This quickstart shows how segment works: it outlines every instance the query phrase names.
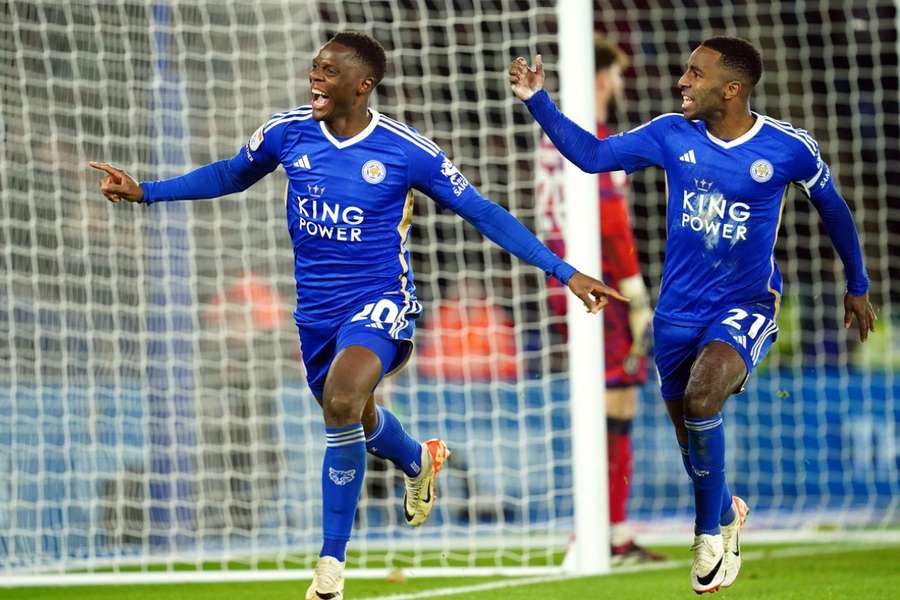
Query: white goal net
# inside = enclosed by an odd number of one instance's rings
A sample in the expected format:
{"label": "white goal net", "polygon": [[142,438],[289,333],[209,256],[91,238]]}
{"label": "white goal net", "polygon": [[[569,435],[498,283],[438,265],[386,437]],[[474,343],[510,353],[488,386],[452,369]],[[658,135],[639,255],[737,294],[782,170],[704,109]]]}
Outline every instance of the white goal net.
{"label": "white goal net", "polygon": [[[480,191],[536,227],[534,162],[539,130],[505,84],[509,60],[542,52],[553,94],[559,88],[557,6],[552,1],[466,0],[453,3],[407,0],[325,2],[128,0],[62,2],[11,0],[0,5],[0,572],[7,576],[79,570],[129,573],[157,569],[309,569],[320,543],[320,469],[324,437],[319,408],[306,389],[293,322],[293,260],[283,214],[284,174],[279,170],[239,197],[150,207],[110,205],[101,196],[87,160],[109,160],[143,179],[163,178],[232,155],[269,115],[308,102],[307,73],[314,50],[335,31],[350,29],[371,33],[387,48],[389,71],[372,100],[380,111],[412,125],[439,144]],[[776,251],[786,279],[780,341],[745,393],[728,401],[729,483],[754,506],[753,527],[895,527],[900,521],[900,385],[894,373],[900,357],[891,302],[897,298],[900,201],[887,179],[898,170],[897,7],[884,0],[839,8],[828,2],[776,3],[763,10],[750,3],[679,8],[678,3],[606,2],[595,11],[595,30],[604,31],[631,55],[626,104],[613,125],[621,130],[678,107],[672,87],[691,48],[710,34],[740,34],[763,48],[766,71],[753,108],[804,127],[816,136],[858,221],[879,314],[878,332],[861,347],[841,328],[842,273],[815,214],[801,195],[792,194]],[[442,477],[438,508],[422,530],[408,529],[403,519],[399,472],[371,460],[350,549],[353,567],[554,567],[572,531],[572,468],[592,460],[571,455],[566,346],[552,327],[543,274],[503,253],[457,216],[418,196],[411,243],[418,295],[424,306],[415,360],[380,394],[415,436],[445,438],[455,454]],[[633,434],[635,455],[631,516],[643,535],[690,530],[691,493],[664,408],[652,381],[643,390]],[[664,249],[663,173],[652,169],[632,179],[633,217],[646,279],[655,293]]]}

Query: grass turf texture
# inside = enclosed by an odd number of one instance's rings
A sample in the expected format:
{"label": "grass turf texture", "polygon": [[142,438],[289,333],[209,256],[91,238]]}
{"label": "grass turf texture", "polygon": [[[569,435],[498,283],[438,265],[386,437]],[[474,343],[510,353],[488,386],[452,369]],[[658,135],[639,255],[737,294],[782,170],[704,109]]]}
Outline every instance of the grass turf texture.
{"label": "grass turf texture", "polygon": [[[716,598],[755,599],[759,598],[834,599],[855,597],[868,599],[897,598],[900,587],[900,546],[849,546],[821,545],[745,547],[745,565],[734,587],[719,592]],[[445,597],[456,600],[498,598],[506,600],[525,600],[554,598],[609,599],[636,598],[692,598],[688,574],[690,554],[684,547],[661,549],[681,564],[666,569],[614,574],[608,576],[573,579],[516,586],[490,591],[472,591]],[[273,600],[302,598],[307,581],[290,582],[253,582],[243,583],[59,587],[0,589],[0,599],[33,600],[146,600],[160,598],[167,600],[245,600],[264,598]],[[394,584],[381,580],[349,580],[345,590],[348,600],[413,594],[425,599],[429,590],[437,591],[443,588],[460,588],[471,585],[501,583],[515,580],[499,578],[412,578],[401,584]]]}

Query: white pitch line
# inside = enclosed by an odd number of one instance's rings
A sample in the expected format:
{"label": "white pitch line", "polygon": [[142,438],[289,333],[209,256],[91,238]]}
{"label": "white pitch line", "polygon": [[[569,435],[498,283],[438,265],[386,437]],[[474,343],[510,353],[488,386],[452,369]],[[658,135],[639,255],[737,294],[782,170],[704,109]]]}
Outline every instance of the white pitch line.
{"label": "white pitch line", "polygon": [[[560,574],[562,575],[522,578],[447,588],[441,588],[412,593],[370,597],[359,600],[415,600],[451,596],[466,593],[486,591],[581,578],[585,576],[575,574]],[[744,558],[750,560],[765,558],[780,558],[835,554],[848,552],[877,550],[898,547],[894,545],[874,544],[876,545],[851,545],[839,547],[810,546],[748,552],[743,553]],[[615,575],[627,573],[664,570],[691,566],[691,559],[673,560],[622,567],[617,568],[606,575]]]}

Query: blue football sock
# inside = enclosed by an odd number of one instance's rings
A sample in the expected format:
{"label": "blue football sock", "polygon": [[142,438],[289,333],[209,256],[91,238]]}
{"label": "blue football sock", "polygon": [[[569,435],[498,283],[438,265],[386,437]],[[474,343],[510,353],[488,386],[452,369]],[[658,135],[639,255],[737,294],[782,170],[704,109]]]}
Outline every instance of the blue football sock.
{"label": "blue football sock", "polygon": [[[735,515],[732,496],[726,481],[723,487],[722,505],[720,519],[720,525],[729,525],[734,521]],[[689,477],[693,480],[693,470],[691,466],[688,446],[679,445],[685,470]]]}
{"label": "blue football sock", "polygon": [[685,470],[689,478],[693,481],[693,470],[691,465],[688,446],[686,445],[682,446],[679,442],[679,446],[681,453],[682,459]]}
{"label": "blue football sock", "polygon": [[421,444],[409,435],[404,429],[395,415],[382,406],[376,406],[377,419],[375,431],[366,440],[366,448],[369,453],[389,460],[406,474],[411,477],[417,476],[421,469]]}
{"label": "blue football sock", "polygon": [[365,473],[366,459],[365,436],[361,422],[341,427],[326,427],[327,444],[322,470],[323,508],[323,524],[324,540],[320,556],[331,556],[342,562],[346,559],[346,547],[349,540]]}
{"label": "blue football sock", "polygon": [[[723,487],[722,505],[720,519],[720,525],[729,525],[734,521],[735,515],[732,496],[726,481]],[[690,460],[688,446],[679,445],[685,470],[689,477],[693,480],[693,471]]]}
{"label": "blue football sock", "polygon": [[721,413],[711,417],[691,418],[685,417],[684,421],[688,432],[689,444],[689,457],[693,472],[696,517],[695,524],[695,534],[719,534],[723,500],[723,491],[725,484],[725,439]]}
{"label": "blue football sock", "polygon": [[726,481],[723,480],[723,491],[720,518],[720,525],[730,525],[734,520],[736,515],[733,506],[732,495]]}

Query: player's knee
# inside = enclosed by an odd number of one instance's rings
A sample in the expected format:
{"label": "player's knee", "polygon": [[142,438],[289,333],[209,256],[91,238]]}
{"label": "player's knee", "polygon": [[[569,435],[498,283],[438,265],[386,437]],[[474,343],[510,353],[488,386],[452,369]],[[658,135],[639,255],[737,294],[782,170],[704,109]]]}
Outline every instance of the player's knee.
{"label": "player's knee", "polygon": [[334,427],[338,427],[351,424],[360,421],[362,413],[367,397],[352,393],[343,393],[339,392],[326,395],[322,403],[323,414],[326,425]]}
{"label": "player's knee", "polygon": [[683,402],[684,410],[684,415],[689,418],[693,418],[710,417],[720,412],[723,404],[723,400],[722,395],[706,389],[691,389],[689,388],[685,395]]}

